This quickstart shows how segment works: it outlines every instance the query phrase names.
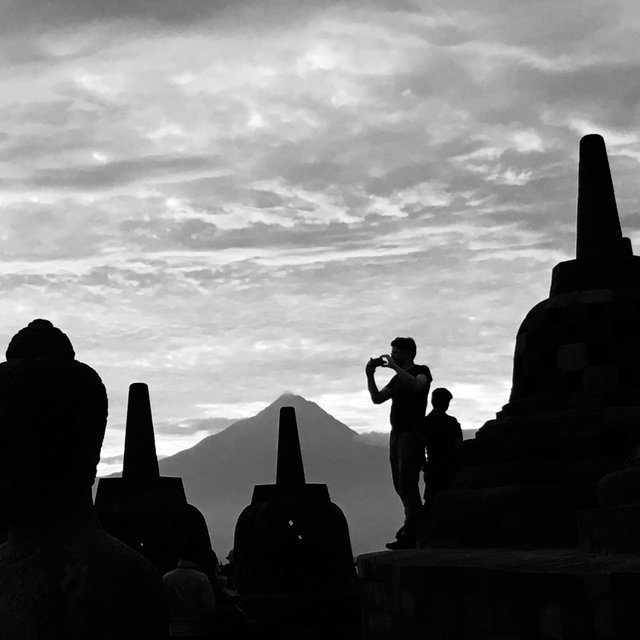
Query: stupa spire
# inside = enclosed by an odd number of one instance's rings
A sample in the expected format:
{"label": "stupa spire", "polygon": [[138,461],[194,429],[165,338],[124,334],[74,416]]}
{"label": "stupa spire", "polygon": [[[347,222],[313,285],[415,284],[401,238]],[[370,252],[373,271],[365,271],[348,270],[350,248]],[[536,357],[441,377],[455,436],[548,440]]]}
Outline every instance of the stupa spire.
{"label": "stupa spire", "polygon": [[285,406],[280,408],[277,456],[276,485],[280,486],[297,487],[305,485],[305,477],[295,411],[293,406]]}
{"label": "stupa spire", "polygon": [[586,259],[617,259],[633,255],[628,237],[623,238],[604,138],[597,134],[588,134],[580,140],[578,190],[576,259]]}
{"label": "stupa spire", "polygon": [[123,478],[131,481],[142,482],[159,478],[159,467],[156,453],[154,433],[148,386],[144,383],[132,383],[129,388],[123,469]]}

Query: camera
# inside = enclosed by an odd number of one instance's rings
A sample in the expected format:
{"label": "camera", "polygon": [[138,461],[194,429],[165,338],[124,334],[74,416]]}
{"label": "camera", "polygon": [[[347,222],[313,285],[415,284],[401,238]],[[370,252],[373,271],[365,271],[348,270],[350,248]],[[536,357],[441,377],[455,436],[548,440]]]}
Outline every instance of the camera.
{"label": "camera", "polygon": [[372,362],[376,367],[381,366],[386,366],[386,362],[383,356],[381,356],[377,358],[372,358]]}

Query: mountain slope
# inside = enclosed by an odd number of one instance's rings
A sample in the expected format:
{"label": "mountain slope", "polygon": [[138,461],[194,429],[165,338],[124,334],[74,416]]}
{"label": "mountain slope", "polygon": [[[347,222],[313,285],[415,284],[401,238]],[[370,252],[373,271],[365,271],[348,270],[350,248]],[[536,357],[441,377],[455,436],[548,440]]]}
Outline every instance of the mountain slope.
{"label": "mountain slope", "polygon": [[381,549],[401,524],[403,510],[391,484],[387,449],[367,443],[355,432],[313,403],[293,394],[285,394],[255,416],[235,423],[222,432],[206,438],[193,447],[160,461],[161,475],[182,476],[189,501],[202,511],[208,523],[214,547],[219,556],[224,557],[232,545],[235,523],[242,509],[249,505],[254,484],[275,483],[277,438],[279,411],[282,406],[295,407],[307,482],[326,483],[333,501],[342,509],[348,521],[354,554]]}

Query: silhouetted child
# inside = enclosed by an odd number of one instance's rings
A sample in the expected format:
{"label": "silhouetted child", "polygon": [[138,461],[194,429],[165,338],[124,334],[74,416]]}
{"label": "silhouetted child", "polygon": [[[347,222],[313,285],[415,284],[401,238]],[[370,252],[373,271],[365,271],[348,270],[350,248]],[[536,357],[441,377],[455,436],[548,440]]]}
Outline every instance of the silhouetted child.
{"label": "silhouetted child", "polygon": [[424,418],[423,427],[427,457],[424,475],[425,482],[424,507],[424,514],[429,517],[433,498],[438,492],[447,489],[461,466],[459,448],[463,438],[461,427],[456,418],[447,414],[452,395],[446,388],[437,388],[432,392],[431,399],[433,410]]}

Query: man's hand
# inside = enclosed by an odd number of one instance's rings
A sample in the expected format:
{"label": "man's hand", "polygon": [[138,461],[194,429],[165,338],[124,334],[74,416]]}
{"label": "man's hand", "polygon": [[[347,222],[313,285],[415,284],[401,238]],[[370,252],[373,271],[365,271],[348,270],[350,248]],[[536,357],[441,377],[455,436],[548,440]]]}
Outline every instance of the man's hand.
{"label": "man's hand", "polygon": [[372,400],[374,404],[380,404],[391,398],[391,391],[388,385],[381,390],[378,389],[374,375],[375,370],[379,364],[379,358],[370,358],[366,365],[365,370],[367,377],[367,385]]}
{"label": "man's hand", "polygon": [[385,360],[385,364],[383,366],[390,368],[395,371],[397,372],[400,368],[399,366],[393,359],[389,354],[385,354],[381,357]]}

